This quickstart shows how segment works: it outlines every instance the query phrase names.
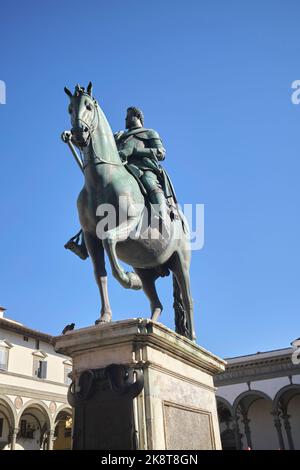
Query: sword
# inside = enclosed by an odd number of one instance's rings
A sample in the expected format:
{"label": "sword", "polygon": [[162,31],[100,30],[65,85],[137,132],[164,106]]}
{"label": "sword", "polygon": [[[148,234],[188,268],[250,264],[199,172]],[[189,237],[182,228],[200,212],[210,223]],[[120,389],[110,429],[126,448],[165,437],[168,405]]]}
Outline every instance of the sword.
{"label": "sword", "polygon": [[82,161],[75,148],[72,142],[71,138],[72,136],[70,131],[65,131],[61,134],[61,138],[64,143],[68,144],[69,147],[75,159],[75,160],[79,167],[83,174],[84,170]]}

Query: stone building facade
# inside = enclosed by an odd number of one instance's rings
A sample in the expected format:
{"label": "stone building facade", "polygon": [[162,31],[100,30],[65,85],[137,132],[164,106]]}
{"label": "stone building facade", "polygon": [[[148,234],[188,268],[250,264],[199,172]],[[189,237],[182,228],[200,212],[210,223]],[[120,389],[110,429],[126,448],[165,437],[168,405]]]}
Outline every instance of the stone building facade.
{"label": "stone building facade", "polygon": [[295,340],[289,348],[265,352],[259,352],[255,354],[227,359],[227,364],[225,372],[216,376],[214,382],[217,389],[217,403],[222,445],[223,449],[300,449],[300,375],[299,352],[300,340]]}
{"label": "stone building facade", "polygon": [[0,307],[0,449],[11,450],[70,449],[71,445],[72,410],[67,402],[67,391],[70,380],[68,376],[72,368],[72,364],[69,358],[55,352],[53,346],[53,337],[44,333],[31,329],[16,321],[4,317],[4,309]]}
{"label": "stone building facade", "polygon": [[[67,393],[72,365],[70,358],[54,351],[54,337],[32,329],[14,320],[4,317],[4,309],[0,307],[0,450],[20,450],[71,449],[72,410],[67,401]],[[291,343],[293,347],[227,359],[226,371],[214,376],[214,383],[217,389],[217,402],[220,432],[223,449],[300,449],[300,339]]]}

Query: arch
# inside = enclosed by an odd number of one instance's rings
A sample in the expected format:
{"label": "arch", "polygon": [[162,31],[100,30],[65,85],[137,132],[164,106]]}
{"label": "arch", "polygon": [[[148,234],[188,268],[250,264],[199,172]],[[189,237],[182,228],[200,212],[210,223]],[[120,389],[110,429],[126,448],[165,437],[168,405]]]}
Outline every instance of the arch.
{"label": "arch", "polygon": [[234,417],[234,411],[233,407],[228,400],[220,396],[216,396],[217,406],[219,405],[217,404],[221,404],[225,406],[228,408],[230,412],[232,417]]}
{"label": "arch", "polygon": [[300,394],[300,384],[290,384],[280,389],[277,393],[274,399],[273,404],[273,411],[276,413],[278,410],[279,405],[281,400],[283,401],[285,406],[287,407],[289,402],[295,395]]}
{"label": "arch", "polygon": [[229,401],[222,397],[216,396],[218,418],[219,422],[220,434],[222,449],[227,450],[236,450],[238,447],[238,439],[237,430],[233,408]]}
{"label": "arch", "polygon": [[25,403],[21,409],[18,416],[18,422],[17,420],[18,428],[22,416],[25,411],[30,408],[37,408],[45,415],[49,430],[53,429],[53,424],[54,424],[52,420],[49,408],[40,400],[32,399]]}
{"label": "arch", "polygon": [[12,426],[11,419],[12,416],[8,413],[10,413],[9,410],[7,415],[6,410],[5,408],[5,411],[1,409],[0,410],[0,414],[4,417],[8,424],[9,428],[13,427]]}
{"label": "arch", "polygon": [[57,411],[53,419],[54,423],[55,431],[54,435],[55,439],[53,443],[53,450],[70,450],[72,447],[72,425],[73,415],[72,408],[65,404],[60,406]]}
{"label": "arch", "polygon": [[247,411],[254,401],[258,400],[259,399],[264,399],[272,403],[272,401],[271,397],[264,392],[257,390],[249,390],[244,392],[243,392],[237,397],[236,398],[232,406],[234,414],[234,416],[237,412],[237,409],[239,405],[243,402],[244,402],[245,406]]}
{"label": "arch", "polygon": [[[40,429],[41,429],[41,424],[38,418],[32,413],[31,413],[25,409],[23,413],[22,414],[23,417],[28,416],[32,417],[37,424]],[[29,409],[30,411],[30,408]]]}
{"label": "arch", "polygon": [[232,407],[229,402],[225,399],[220,398],[216,397],[217,399],[217,412],[220,425],[221,427],[221,423],[225,423],[234,422],[234,416]]}
{"label": "arch", "polygon": [[59,413],[64,411],[70,415],[72,418],[72,408],[66,404],[63,404],[57,409],[53,417],[53,424],[55,425],[56,420]]}
{"label": "arch", "polygon": [[16,410],[13,403],[10,398],[7,397],[3,395],[0,395],[0,403],[1,401],[7,406],[8,410],[12,423],[12,428],[16,428],[17,427],[18,419]]}

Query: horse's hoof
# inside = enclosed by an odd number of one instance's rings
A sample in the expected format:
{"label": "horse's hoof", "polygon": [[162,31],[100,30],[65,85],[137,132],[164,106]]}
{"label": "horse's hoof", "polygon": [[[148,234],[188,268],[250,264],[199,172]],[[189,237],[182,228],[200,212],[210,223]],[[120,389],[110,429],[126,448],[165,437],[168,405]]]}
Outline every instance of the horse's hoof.
{"label": "horse's hoof", "polygon": [[100,319],[98,319],[95,321],[95,325],[101,324],[104,323],[108,323],[112,321],[112,315],[108,313],[103,313],[105,314],[101,315]]}
{"label": "horse's hoof", "polygon": [[151,319],[153,321],[158,321],[159,316],[160,317],[162,310],[162,308],[155,308],[152,314]]}
{"label": "horse's hoof", "polygon": [[129,282],[129,288],[136,290],[138,290],[142,288],[142,283],[140,278],[136,273],[132,272],[127,272],[126,275],[128,276]]}

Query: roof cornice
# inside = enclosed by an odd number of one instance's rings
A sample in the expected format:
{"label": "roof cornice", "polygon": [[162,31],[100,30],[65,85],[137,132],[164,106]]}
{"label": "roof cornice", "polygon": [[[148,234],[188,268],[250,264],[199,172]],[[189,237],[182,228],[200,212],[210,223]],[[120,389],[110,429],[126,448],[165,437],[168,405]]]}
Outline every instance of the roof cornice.
{"label": "roof cornice", "polygon": [[228,362],[224,372],[214,375],[214,384],[219,387],[221,386],[250,381],[254,381],[283,376],[300,374],[300,366],[292,363],[292,348],[286,350],[290,353],[276,355],[266,358],[267,357],[261,358],[257,357],[255,360],[249,361],[241,361],[232,363]]}
{"label": "roof cornice", "polygon": [[45,342],[53,345],[54,341],[54,337],[51,335],[38,331],[17,323],[9,321],[9,320],[2,318],[0,318],[0,328],[9,331],[36,339],[41,340]]}

